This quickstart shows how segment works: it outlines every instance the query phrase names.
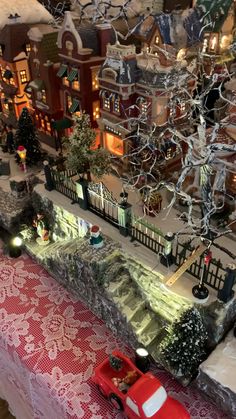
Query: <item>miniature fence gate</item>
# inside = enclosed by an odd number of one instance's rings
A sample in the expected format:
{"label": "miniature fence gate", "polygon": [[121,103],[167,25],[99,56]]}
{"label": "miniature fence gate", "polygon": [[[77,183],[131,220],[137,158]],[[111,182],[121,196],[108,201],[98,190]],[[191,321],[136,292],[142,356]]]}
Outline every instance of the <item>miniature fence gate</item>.
{"label": "miniature fence gate", "polygon": [[96,214],[104,218],[109,222],[113,224],[114,226],[119,227],[118,222],[118,203],[117,201],[107,187],[101,182],[96,183],[90,182],[87,189],[89,209]]}

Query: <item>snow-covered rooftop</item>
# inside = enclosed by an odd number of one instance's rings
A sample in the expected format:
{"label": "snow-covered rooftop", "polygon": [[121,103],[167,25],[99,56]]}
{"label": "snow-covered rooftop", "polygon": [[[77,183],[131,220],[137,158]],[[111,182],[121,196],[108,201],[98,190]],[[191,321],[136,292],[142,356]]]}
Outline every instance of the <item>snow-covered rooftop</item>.
{"label": "snow-covered rooftop", "polygon": [[36,0],[0,0],[0,7],[1,11],[0,16],[0,30],[7,24],[14,23],[15,19],[9,19],[9,16],[17,14],[19,18],[16,19],[17,23],[25,23],[29,24],[40,23],[48,23],[52,18],[51,14]]}

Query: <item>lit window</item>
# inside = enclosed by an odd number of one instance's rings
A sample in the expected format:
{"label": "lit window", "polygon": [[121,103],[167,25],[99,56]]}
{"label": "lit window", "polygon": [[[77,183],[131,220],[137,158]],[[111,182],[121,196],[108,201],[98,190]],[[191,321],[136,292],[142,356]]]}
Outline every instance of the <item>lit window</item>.
{"label": "lit window", "polygon": [[168,148],[166,152],[166,159],[171,159],[173,155],[173,151],[172,148]]}
{"label": "lit window", "polygon": [[216,52],[214,51],[216,51],[217,43],[217,36],[215,35],[211,37],[210,44],[210,51]]}
{"label": "lit window", "polygon": [[45,127],[45,123],[43,119],[41,121],[41,127],[44,131]]}
{"label": "lit window", "polygon": [[110,98],[108,97],[107,99],[106,96],[103,100],[103,108],[107,110],[110,110]]}
{"label": "lit window", "polygon": [[71,108],[72,104],[72,97],[68,95],[67,98],[67,110],[69,110]]}
{"label": "lit window", "polygon": [[159,36],[156,36],[155,39],[155,44],[158,45],[160,40]]}
{"label": "lit window", "polygon": [[98,90],[99,88],[98,76],[99,68],[95,68],[91,69],[92,85],[92,91]]}
{"label": "lit window", "polygon": [[120,114],[120,100],[119,96],[115,96],[114,100],[113,107],[114,112]]}
{"label": "lit window", "polygon": [[72,87],[74,90],[78,90],[79,92],[80,88],[80,84],[79,80],[74,80],[72,84]]}
{"label": "lit window", "polygon": [[95,101],[94,103],[93,101],[93,119],[94,121],[98,119],[100,115],[100,103],[99,101]]}
{"label": "lit window", "polygon": [[42,96],[41,94],[41,101],[45,103],[46,103],[46,91],[43,89],[41,92]]}
{"label": "lit window", "polygon": [[47,122],[46,124],[46,128],[48,132],[51,132],[51,127],[50,122]]}
{"label": "lit window", "polygon": [[141,105],[140,107],[141,113],[142,115],[146,115],[148,110],[148,106],[149,106],[147,101],[143,101],[142,103],[141,101]]}
{"label": "lit window", "polygon": [[113,154],[119,156],[123,156],[124,154],[124,143],[122,139],[110,133],[105,133],[105,143],[107,150],[111,152]]}
{"label": "lit window", "polygon": [[22,84],[27,82],[27,77],[26,70],[21,70],[20,73],[20,79]]}
{"label": "lit window", "polygon": [[179,106],[180,108],[181,113],[184,113],[186,110],[186,104],[183,102],[181,102]]}
{"label": "lit window", "polygon": [[176,110],[174,106],[172,104],[169,109],[169,116],[171,117],[175,116],[176,112]]}
{"label": "lit window", "polygon": [[67,78],[68,77],[63,77],[62,81],[63,79],[63,85],[68,86],[69,86],[70,83],[69,82]]}
{"label": "lit window", "polygon": [[207,50],[208,46],[208,38],[204,38],[203,42],[203,46],[202,51],[204,54]]}
{"label": "lit window", "polygon": [[38,122],[39,117],[36,113],[35,118]]}
{"label": "lit window", "polygon": [[26,52],[28,56],[31,51],[31,45],[30,44],[26,44]]}
{"label": "lit window", "polygon": [[2,46],[0,44],[0,56],[4,55],[3,54]]}

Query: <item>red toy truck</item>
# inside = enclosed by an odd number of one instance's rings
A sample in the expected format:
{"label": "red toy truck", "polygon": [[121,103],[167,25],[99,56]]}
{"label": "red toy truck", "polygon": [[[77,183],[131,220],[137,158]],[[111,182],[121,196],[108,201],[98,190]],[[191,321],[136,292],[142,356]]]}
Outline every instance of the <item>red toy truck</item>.
{"label": "red toy truck", "polygon": [[110,400],[113,405],[120,410],[124,410],[126,416],[130,419],[190,419],[190,415],[180,403],[168,396],[160,381],[149,372],[144,374],[135,366],[131,360],[119,351],[113,351],[112,356],[117,358],[120,362],[120,367],[118,371],[112,367],[109,358],[108,358],[95,369],[93,380],[97,385],[101,393]]}

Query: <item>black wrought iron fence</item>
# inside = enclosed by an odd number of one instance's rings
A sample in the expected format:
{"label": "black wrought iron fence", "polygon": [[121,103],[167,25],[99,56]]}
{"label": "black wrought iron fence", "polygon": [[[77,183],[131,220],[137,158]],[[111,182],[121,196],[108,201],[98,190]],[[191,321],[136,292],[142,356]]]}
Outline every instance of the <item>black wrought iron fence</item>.
{"label": "black wrought iron fence", "polygon": [[[223,266],[220,260],[212,259],[207,266],[207,270],[204,276],[204,283],[217,291],[223,287],[224,282],[225,278],[226,270]],[[174,253],[176,260],[176,265],[181,266],[184,261],[190,256],[194,249],[190,243],[178,243],[174,249]],[[201,255],[197,260],[193,262],[187,270],[191,275],[199,279],[201,278],[203,272],[204,260],[204,255]]]}

